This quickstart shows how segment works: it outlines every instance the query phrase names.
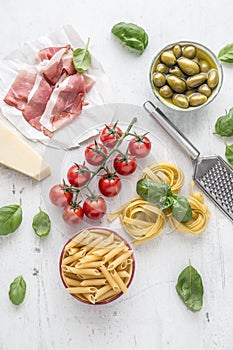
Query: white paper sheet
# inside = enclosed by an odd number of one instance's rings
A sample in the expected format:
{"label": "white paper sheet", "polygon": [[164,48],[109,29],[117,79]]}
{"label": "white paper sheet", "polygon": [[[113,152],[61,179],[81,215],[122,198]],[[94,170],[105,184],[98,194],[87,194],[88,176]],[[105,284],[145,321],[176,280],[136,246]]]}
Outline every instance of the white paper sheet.
{"label": "white paper sheet", "polygon": [[[33,42],[25,43],[22,48],[16,50],[0,61],[0,106],[2,114],[27,138],[33,141],[39,141],[45,144],[53,145],[53,139],[55,137],[54,143],[59,147],[59,139],[55,136],[57,132],[54,133],[54,137],[50,139],[41,132],[32,127],[24,118],[19,110],[6,104],[3,100],[20,70],[38,63],[37,55],[40,49],[52,46],[63,46],[69,44],[75,49],[79,47],[85,47],[85,44],[72,26],[66,25],[59,30],[39,38]],[[91,66],[87,72],[95,81],[95,84],[87,94],[85,99],[88,103],[88,105],[83,107],[83,111],[87,110],[95,106],[113,102],[112,98],[113,94],[111,84],[100,63],[92,56]],[[78,132],[80,124],[80,130],[85,129],[85,119],[80,117],[80,123],[76,123],[78,118],[75,121],[76,126]],[[63,127],[66,129],[69,125]]]}

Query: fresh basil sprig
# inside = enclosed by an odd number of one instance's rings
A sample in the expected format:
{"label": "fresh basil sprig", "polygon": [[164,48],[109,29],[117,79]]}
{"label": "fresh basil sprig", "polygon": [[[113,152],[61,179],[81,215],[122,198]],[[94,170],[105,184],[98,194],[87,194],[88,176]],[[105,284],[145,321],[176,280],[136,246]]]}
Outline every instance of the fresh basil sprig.
{"label": "fresh basil sprig", "polygon": [[170,185],[166,183],[157,183],[152,180],[148,178],[143,178],[145,179],[141,179],[137,182],[136,189],[136,190],[140,197],[147,201],[152,203],[158,205],[161,210],[165,209],[171,206],[171,204],[169,200],[168,201],[170,195],[172,194]]}
{"label": "fresh basil sprig", "polygon": [[16,204],[4,206],[0,208],[0,235],[6,235],[15,231],[20,225],[22,221],[22,213],[21,200],[19,205]]}
{"label": "fresh basil sprig", "polygon": [[88,52],[89,41],[90,43],[90,39],[89,37],[85,48],[77,48],[77,49],[73,51],[73,63],[75,68],[78,72],[82,72],[87,71],[91,64],[91,56],[89,50]]}
{"label": "fresh basil sprig", "polygon": [[22,303],[25,297],[26,291],[26,283],[21,274],[17,277],[16,277],[10,285],[9,293],[9,297],[12,303],[16,305],[18,305]]}
{"label": "fresh basil sprig", "polygon": [[225,148],[226,146],[225,151],[225,156],[230,164],[233,165],[233,144],[229,145],[226,142],[224,138],[223,141],[224,139]]}
{"label": "fresh basil sprig", "polygon": [[36,234],[41,237],[46,236],[49,234],[51,226],[51,222],[49,216],[39,208],[39,213],[38,213],[34,216],[32,226]]}
{"label": "fresh basil sprig", "polygon": [[233,43],[229,44],[225,46],[219,51],[218,55],[218,59],[221,61],[229,63],[233,63]]}
{"label": "fresh basil sprig", "polygon": [[202,279],[200,275],[194,267],[190,264],[180,273],[176,286],[176,290],[181,299],[190,310],[194,312],[200,311],[202,307],[203,303],[203,297],[204,291],[202,281]]}
{"label": "fresh basil sprig", "polygon": [[176,220],[180,222],[185,223],[191,220],[192,216],[192,210],[188,200],[184,196],[175,194],[172,195],[173,200],[172,209],[172,214]]}
{"label": "fresh basil sprig", "polygon": [[189,221],[192,217],[192,210],[188,200],[184,196],[175,194],[172,193],[170,185],[166,183],[157,183],[152,180],[148,178],[143,178],[145,179],[141,179],[137,182],[136,189],[138,195],[145,200],[154,204],[155,204],[162,210],[169,208],[171,211],[174,218],[180,222],[185,222]]}
{"label": "fresh basil sprig", "polygon": [[221,136],[226,136],[228,137],[233,136],[233,108],[231,108],[227,114],[223,116],[220,116],[217,120],[215,124],[215,130],[214,134],[217,134]]}
{"label": "fresh basil sprig", "polygon": [[112,27],[112,33],[119,39],[122,44],[134,50],[135,50],[141,54],[146,48],[148,44],[148,36],[144,29],[136,24],[132,23],[119,22]]}

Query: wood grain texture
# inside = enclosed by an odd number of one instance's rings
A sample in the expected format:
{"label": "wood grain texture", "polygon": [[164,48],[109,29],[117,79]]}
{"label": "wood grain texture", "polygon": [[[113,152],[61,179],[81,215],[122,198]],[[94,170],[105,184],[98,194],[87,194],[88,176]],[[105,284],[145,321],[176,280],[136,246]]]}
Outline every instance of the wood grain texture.
{"label": "wood grain texture", "polygon": [[[58,261],[61,249],[67,239],[67,234],[58,233],[53,226],[49,236],[42,240],[33,233],[31,222],[41,203],[41,188],[39,183],[4,167],[0,167],[1,192],[0,206],[18,202],[22,198],[24,216],[21,227],[14,233],[0,239],[0,350],[33,349],[43,350],[47,349],[116,350],[123,349],[134,350],[197,350],[233,350],[233,296],[233,253],[233,232],[232,225],[207,198],[212,214],[209,225],[204,233],[196,237],[168,231],[150,243],[136,248],[137,268],[135,279],[126,296],[109,305],[95,307],[82,304],[70,297],[61,284],[58,269]],[[233,5],[230,0],[215,1],[169,1],[147,0],[141,1],[85,0],[79,1],[41,0],[34,3],[28,0],[14,1],[1,1],[0,22],[0,57],[2,58],[14,49],[65,24],[72,24],[85,41],[90,36],[90,49],[102,64],[114,87],[114,102],[129,103],[142,105],[145,100],[154,98],[149,85],[148,71],[154,54],[164,46],[178,40],[191,40],[201,42],[217,53],[224,45],[233,41],[232,30],[232,15]],[[206,108],[188,114],[176,113],[158,104],[203,154],[224,154],[224,143],[212,133],[216,118],[232,106],[233,84],[233,66],[225,65],[223,87],[218,97]],[[175,285],[179,273],[188,263],[188,258],[202,275],[205,292],[203,309],[198,313],[194,314],[187,310],[176,294]],[[149,45],[141,57],[130,54],[111,35],[111,27],[119,21],[134,22],[144,27],[149,35]],[[27,282],[27,291],[24,303],[16,308],[8,299],[9,284],[20,273]],[[152,129],[156,134],[156,126],[151,124]],[[173,144],[165,139],[169,146]]]}

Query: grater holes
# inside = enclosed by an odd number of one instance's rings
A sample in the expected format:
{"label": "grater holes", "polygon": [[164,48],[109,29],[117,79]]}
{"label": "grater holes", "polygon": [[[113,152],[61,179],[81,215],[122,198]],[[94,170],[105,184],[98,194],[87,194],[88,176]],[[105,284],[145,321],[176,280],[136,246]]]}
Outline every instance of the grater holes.
{"label": "grater holes", "polygon": [[226,168],[222,165],[220,161],[216,161],[216,162],[199,180],[207,192],[211,194],[211,195],[220,206],[224,208],[229,213],[233,214],[233,176],[231,172]]}

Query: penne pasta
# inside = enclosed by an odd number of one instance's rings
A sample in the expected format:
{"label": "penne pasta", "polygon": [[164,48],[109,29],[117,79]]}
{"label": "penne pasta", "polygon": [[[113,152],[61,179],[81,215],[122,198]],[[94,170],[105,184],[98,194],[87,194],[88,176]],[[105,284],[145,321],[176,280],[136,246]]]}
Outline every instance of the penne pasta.
{"label": "penne pasta", "polygon": [[77,260],[85,255],[85,251],[80,251],[72,255],[67,256],[64,260],[63,258],[63,263],[64,265],[69,264],[75,261],[77,261]]}
{"label": "penne pasta", "polygon": [[99,288],[101,289],[98,289],[95,295],[96,300],[97,299],[101,296],[105,294],[107,292],[113,289],[112,288],[108,283],[107,285],[104,285],[106,286]]}
{"label": "penne pasta", "polygon": [[108,270],[112,270],[114,269],[123,262],[129,257],[132,255],[132,251],[131,250],[121,255],[110,264],[108,266]]}
{"label": "penne pasta", "polygon": [[120,288],[123,293],[127,293],[128,291],[128,290],[125,284],[119,275],[116,270],[113,270],[110,272],[113,278],[116,282]]}
{"label": "penne pasta", "polygon": [[92,304],[99,303],[110,300],[114,296],[120,295],[127,292],[127,285],[131,279],[133,270],[132,268],[133,264],[132,252],[123,240],[111,231],[106,229],[97,228],[83,231],[79,234],[65,246],[61,262],[61,274],[65,285],[68,292],[74,296],[84,301]]}
{"label": "penne pasta", "polygon": [[90,275],[99,276],[101,274],[99,270],[98,269],[86,268],[88,269],[80,268],[75,268],[76,274],[81,275]]}
{"label": "penne pasta", "polygon": [[85,263],[84,261],[84,263],[80,262],[76,263],[75,267],[78,268],[93,268],[91,267],[95,268],[99,268],[103,263],[103,261],[95,261],[93,262],[89,262]]}
{"label": "penne pasta", "polygon": [[113,290],[110,290],[104,294],[100,296],[95,298],[96,303],[97,302],[100,302],[106,300],[107,300],[117,295],[118,293]]}
{"label": "penne pasta", "polygon": [[107,269],[103,264],[100,269],[101,269],[101,271],[108,282],[114,291],[119,291],[120,289],[118,285],[111,275]]}
{"label": "penne pasta", "polygon": [[81,281],[79,281],[79,280],[67,277],[64,277],[65,281],[67,284],[68,285],[73,287],[74,286],[81,286]]}
{"label": "penne pasta", "polygon": [[82,286],[93,286],[102,285],[102,286],[106,284],[107,283],[106,279],[101,278],[97,279],[84,280],[79,284]]}
{"label": "penne pasta", "polygon": [[92,293],[96,293],[97,289],[94,287],[87,287],[83,286],[79,286],[77,287],[67,287],[67,290],[72,294],[77,294],[82,293],[80,294]]}
{"label": "penne pasta", "polygon": [[105,255],[103,257],[103,262],[105,263],[112,259],[114,257],[122,251],[125,247],[123,244],[123,242],[120,246],[115,248],[111,250]]}
{"label": "penne pasta", "polygon": [[79,248],[71,248],[67,250],[68,255],[72,255],[78,252],[79,250],[80,252]]}
{"label": "penne pasta", "polygon": [[95,304],[96,301],[94,296],[92,295],[94,294],[85,294],[83,295],[84,299],[88,299],[86,300],[90,302],[93,304]]}

